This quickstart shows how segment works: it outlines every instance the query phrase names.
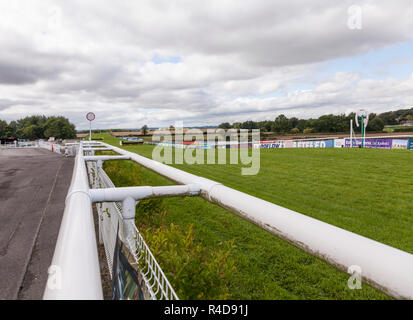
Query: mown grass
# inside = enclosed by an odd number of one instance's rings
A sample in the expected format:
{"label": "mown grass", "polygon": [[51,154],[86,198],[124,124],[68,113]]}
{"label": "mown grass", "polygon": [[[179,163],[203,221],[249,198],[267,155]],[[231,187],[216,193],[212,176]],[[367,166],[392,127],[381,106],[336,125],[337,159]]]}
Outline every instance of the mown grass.
{"label": "mown grass", "polygon": [[[413,159],[413,152],[406,150],[345,149],[277,149],[261,151],[261,170],[257,176],[241,176],[239,165],[173,165],[189,172],[222,182],[229,186],[310,216],[409,252],[413,252],[413,224],[411,194],[413,190],[412,173],[408,166]],[[169,221],[183,225],[193,224],[202,245],[214,247],[221,241],[235,240],[236,248],[231,252],[236,259],[237,272],[230,287],[231,298],[258,299],[381,299],[387,297],[364,284],[362,290],[349,290],[347,286],[348,276],[253,225],[226,211],[199,198],[174,198],[167,201]],[[171,182],[143,168],[143,173],[149,185],[161,185]],[[126,146],[125,149],[151,158],[152,146]],[[105,142],[119,146],[118,140],[105,135]]]}
{"label": "mown grass", "polygon": [[383,129],[383,132],[392,133],[390,132],[395,132],[395,130],[401,129],[406,131],[409,132],[413,131],[413,127],[411,126],[392,125],[391,125],[387,126],[386,125]]}

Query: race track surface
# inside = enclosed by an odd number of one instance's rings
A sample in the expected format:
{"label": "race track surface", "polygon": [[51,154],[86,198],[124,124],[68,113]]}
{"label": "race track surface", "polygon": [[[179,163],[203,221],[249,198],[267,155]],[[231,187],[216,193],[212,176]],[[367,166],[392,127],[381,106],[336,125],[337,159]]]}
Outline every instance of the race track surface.
{"label": "race track surface", "polygon": [[64,208],[64,203],[70,183],[74,164],[74,158],[68,158],[41,148],[29,148],[27,149],[0,149],[0,299],[41,299],[46,285],[47,277],[47,270],[51,263]]}

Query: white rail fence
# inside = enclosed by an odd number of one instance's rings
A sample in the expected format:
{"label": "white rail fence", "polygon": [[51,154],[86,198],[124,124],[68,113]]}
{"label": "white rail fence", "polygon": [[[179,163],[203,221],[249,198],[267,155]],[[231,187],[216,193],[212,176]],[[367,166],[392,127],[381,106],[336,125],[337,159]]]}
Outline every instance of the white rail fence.
{"label": "white rail fence", "polygon": [[39,147],[61,154],[64,153],[65,147],[58,144],[53,143],[49,142],[40,142],[38,143]]}
{"label": "white rail fence", "polygon": [[[119,202],[105,202],[107,201],[96,204],[99,217],[99,240],[104,244],[107,261],[111,276],[112,277],[112,269],[115,249],[115,245],[119,226],[119,232],[120,240],[126,245],[134,260],[131,264],[138,270],[146,299],[157,300],[162,299],[177,300],[178,297],[136,226],[133,219],[129,220],[123,218],[122,211],[122,204]],[[105,188],[115,188],[113,183],[101,167],[94,162],[88,162],[90,180],[94,189]],[[129,231],[129,236],[126,235]]]}
{"label": "white rail fence", "polygon": [[[110,159],[110,157],[83,157],[82,145],[76,160],[72,183],[66,202],[66,207],[52,264],[62,268],[62,285],[57,294],[46,287],[45,298],[82,298],[101,299],[101,290],[97,257],[91,208],[91,201],[103,202],[112,201],[112,211],[116,211],[117,219],[133,219],[136,200],[154,196],[189,195],[199,194],[206,200],[225,208],[234,213],[343,271],[351,274],[355,265],[360,269],[363,281],[398,299],[413,299],[413,255],[403,251],[309,217],[225,186],[220,183],[194,175],[108,144],[97,142],[92,145],[108,148],[120,154],[117,159],[131,159],[139,164],[184,186],[174,186],[182,188],[166,191],[150,187],[120,188],[115,193],[111,182],[100,169],[96,169],[99,184],[107,188],[89,190],[86,173],[85,159],[96,161],[98,168],[101,161]],[[133,253],[136,248],[147,247],[138,240],[134,244],[126,243]],[[121,201],[123,206],[117,205],[116,201]],[[135,225],[135,234],[140,235]],[[66,266],[69,260],[72,263]],[[48,279],[53,278],[53,273]]]}
{"label": "white rail fence", "polygon": [[73,156],[72,147],[70,146],[64,146],[59,144],[46,141],[31,141],[19,142],[15,141],[17,142],[15,143],[0,144],[0,148],[20,149],[21,148],[42,148],[61,154],[65,154],[65,151],[68,149],[71,153]]}
{"label": "white rail fence", "polygon": [[[134,223],[136,201],[150,197],[156,197],[186,195],[196,195],[200,191],[194,187],[178,186],[158,187],[116,188],[101,167],[103,159],[122,159],[126,157],[105,157],[83,156],[84,151],[93,155],[95,150],[101,150],[106,148],[90,148],[80,145],[76,159],[72,181],[66,201],[66,206],[49,274],[48,282],[44,295],[44,299],[103,299],[96,243],[95,236],[92,211],[92,202],[96,203],[99,225],[99,241],[104,244],[105,251],[108,267],[111,277],[113,277],[114,256],[116,243],[118,236],[124,244],[133,260],[131,264],[139,272],[139,281],[144,299],[178,299],[177,295]],[[89,282],[86,278],[94,275]],[[93,190],[89,188],[88,175],[90,183]]]}
{"label": "white rail fence", "polygon": [[89,192],[89,185],[86,167],[83,157],[82,145],[80,145],[78,154],[75,161],[72,179],[68,194],[66,198],[65,208],[53,257],[51,266],[49,269],[49,275],[43,299],[103,299],[103,296],[94,224],[92,208]]}
{"label": "white rail fence", "polygon": [[20,142],[12,143],[0,144],[0,148],[11,148],[15,149],[22,148],[35,148],[39,147],[39,146],[38,142],[34,141],[29,141],[27,142]]}

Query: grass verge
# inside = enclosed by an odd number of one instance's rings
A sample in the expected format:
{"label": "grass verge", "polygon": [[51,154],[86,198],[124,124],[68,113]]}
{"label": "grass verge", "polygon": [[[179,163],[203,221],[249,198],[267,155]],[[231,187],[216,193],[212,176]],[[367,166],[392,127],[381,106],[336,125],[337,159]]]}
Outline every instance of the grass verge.
{"label": "grass verge", "polygon": [[[263,150],[261,157],[261,169],[259,175],[250,177],[241,176],[239,165],[174,165],[189,172],[222,182],[229,186],[335,225],[413,253],[411,229],[412,225],[412,207],[409,195],[413,189],[411,173],[407,169],[413,157],[412,153],[406,150],[342,149],[281,149],[277,150]],[[192,225],[199,244],[215,249],[221,242],[234,241],[235,246],[230,255],[236,262],[234,276],[229,286],[229,297],[237,299],[382,299],[387,297],[364,284],[362,290],[349,290],[347,286],[348,276],[221,208],[198,198],[173,198],[166,201],[167,210],[166,221],[185,227]],[[151,185],[171,184],[168,180],[141,167],[144,183]],[[150,157],[152,146],[127,146],[125,149]],[[105,136],[105,142],[117,145],[119,140]]]}

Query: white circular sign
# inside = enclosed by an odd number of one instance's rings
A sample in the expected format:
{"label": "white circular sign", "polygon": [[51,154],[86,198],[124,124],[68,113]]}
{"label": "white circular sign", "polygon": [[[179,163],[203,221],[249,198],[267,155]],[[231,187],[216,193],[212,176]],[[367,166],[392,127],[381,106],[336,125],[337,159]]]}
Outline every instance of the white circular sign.
{"label": "white circular sign", "polygon": [[89,121],[93,121],[95,118],[95,114],[92,112],[88,112],[86,116],[86,119]]}

